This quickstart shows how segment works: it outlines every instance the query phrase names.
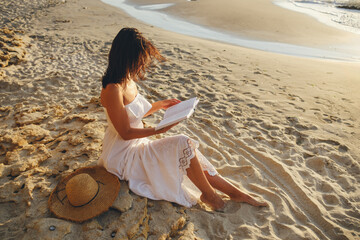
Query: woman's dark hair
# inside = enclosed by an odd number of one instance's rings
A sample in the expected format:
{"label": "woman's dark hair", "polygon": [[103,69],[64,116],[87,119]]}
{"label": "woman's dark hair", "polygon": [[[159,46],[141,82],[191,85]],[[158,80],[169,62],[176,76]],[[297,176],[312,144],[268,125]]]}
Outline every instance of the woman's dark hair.
{"label": "woman's dark hair", "polygon": [[147,68],[154,58],[159,61],[164,60],[164,58],[153,44],[142,36],[142,35],[136,28],[122,28],[113,41],[109,55],[108,67],[102,79],[102,85],[105,89],[108,83],[115,83],[126,84],[129,79],[136,81],[144,79],[144,76]]}

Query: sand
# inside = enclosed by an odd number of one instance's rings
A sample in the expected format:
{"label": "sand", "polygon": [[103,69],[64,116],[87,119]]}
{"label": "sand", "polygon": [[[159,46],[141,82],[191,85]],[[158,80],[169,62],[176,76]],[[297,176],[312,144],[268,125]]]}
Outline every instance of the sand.
{"label": "sand", "polygon": [[[262,52],[194,38],[172,33],[138,22],[121,11],[95,0],[47,1],[46,0],[4,2],[0,4],[2,26],[17,30],[10,38],[19,43],[10,45],[19,53],[19,60],[0,69],[0,239],[128,239],[360,239],[360,171],[359,164],[360,126],[359,63],[351,63],[301,58]],[[200,149],[214,165],[220,173],[246,192],[269,203],[269,208],[257,208],[249,205],[228,201],[223,212],[214,212],[201,203],[191,208],[186,208],[164,201],[154,201],[134,195],[123,181],[119,197],[108,212],[81,224],[54,218],[47,206],[48,197],[60,179],[80,167],[95,165],[100,154],[106,123],[105,115],[99,101],[100,79],[106,66],[108,51],[113,38],[123,26],[137,27],[159,48],[168,61],[151,69],[145,82],[141,82],[139,91],[151,101],[175,97],[182,100],[197,95],[201,100],[194,116],[185,123],[181,123],[165,135],[186,134],[200,142]],[[161,112],[144,120],[147,125],[155,125],[161,117]],[[314,29],[311,36],[321,38],[317,34],[321,26],[313,19]],[[254,2],[254,7],[261,10],[262,1]],[[55,226],[55,230],[50,232],[50,226]],[[324,31],[332,31],[325,26]]]}
{"label": "sand", "polygon": [[170,7],[160,10],[162,12],[171,14],[181,19],[186,19],[191,22],[222,31],[228,32],[248,39],[253,39],[294,44],[305,46],[327,47],[333,45],[350,45],[357,48],[360,54],[359,44],[360,36],[325,25],[317,21],[312,17],[302,13],[290,11],[274,5],[271,0],[222,0],[220,5],[218,0],[197,1],[169,0],[132,0],[131,2],[141,5],[165,3],[177,3]]}

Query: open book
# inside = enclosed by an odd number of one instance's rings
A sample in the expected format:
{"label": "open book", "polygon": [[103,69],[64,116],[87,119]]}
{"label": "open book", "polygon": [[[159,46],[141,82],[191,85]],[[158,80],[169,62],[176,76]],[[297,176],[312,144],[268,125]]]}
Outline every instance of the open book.
{"label": "open book", "polygon": [[155,130],[158,130],[168,126],[186,119],[190,117],[193,113],[197,104],[198,104],[199,100],[195,97],[188,100],[184,101],[183,101],[167,109],[165,112],[163,120],[155,127]]}

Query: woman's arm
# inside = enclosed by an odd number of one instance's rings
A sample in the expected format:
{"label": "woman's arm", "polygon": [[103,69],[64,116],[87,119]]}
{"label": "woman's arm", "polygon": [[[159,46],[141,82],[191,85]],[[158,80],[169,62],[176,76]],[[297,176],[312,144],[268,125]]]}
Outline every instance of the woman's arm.
{"label": "woman's arm", "polygon": [[144,115],[144,117],[148,116],[157,111],[161,109],[166,109],[181,102],[180,100],[174,99],[166,99],[168,100],[164,100],[158,101],[152,104],[152,108]]}
{"label": "woman's arm", "polygon": [[131,128],[129,120],[123,101],[123,96],[122,92],[121,87],[114,85],[108,85],[106,89],[104,89],[101,96],[103,105],[106,109],[110,119],[119,135],[125,140],[127,140],[146,137],[157,134],[162,133],[167,131],[176,124],[173,125],[166,128],[155,131],[155,128]]}

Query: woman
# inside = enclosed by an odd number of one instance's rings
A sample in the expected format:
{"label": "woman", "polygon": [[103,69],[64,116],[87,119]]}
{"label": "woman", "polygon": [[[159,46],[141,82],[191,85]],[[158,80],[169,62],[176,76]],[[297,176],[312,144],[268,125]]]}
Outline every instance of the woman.
{"label": "woman", "polygon": [[185,174],[201,192],[200,199],[216,211],[224,207],[224,200],[215,192],[215,188],[226,194],[234,201],[245,202],[255,206],[268,206],[263,202],[259,202],[242,192],[219,175],[215,169],[198,150],[198,142],[183,135],[179,135],[156,140],[150,140],[146,137],[166,132],[177,124],[156,131],[155,128],[144,128],[141,119],[161,109],[167,109],[181,101],[174,99],[163,100],[151,104],[138,92],[136,82],[143,79],[147,68],[154,58],[160,61],[164,59],[150,41],[144,38],[138,30],[133,28],[123,28],[114,39],[110,50],[108,67],[102,80],[101,103],[105,108],[109,126],[106,131],[103,144],[103,151],[99,163],[105,167],[108,171],[129,182],[129,188],[136,194],[155,200],[167,200],[189,207],[197,203],[197,199],[188,186],[182,181]]}

